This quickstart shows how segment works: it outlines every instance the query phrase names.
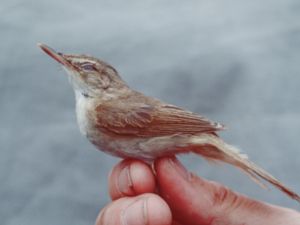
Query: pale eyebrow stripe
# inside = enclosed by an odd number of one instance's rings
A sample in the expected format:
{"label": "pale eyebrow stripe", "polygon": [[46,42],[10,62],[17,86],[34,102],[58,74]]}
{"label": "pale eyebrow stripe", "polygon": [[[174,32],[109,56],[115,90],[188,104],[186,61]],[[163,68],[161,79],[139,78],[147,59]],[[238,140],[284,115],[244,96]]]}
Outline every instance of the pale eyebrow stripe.
{"label": "pale eyebrow stripe", "polygon": [[89,63],[94,64],[96,63],[92,60],[84,58],[85,59],[81,58],[77,58],[72,60],[76,63],[81,63],[79,64],[84,63]]}

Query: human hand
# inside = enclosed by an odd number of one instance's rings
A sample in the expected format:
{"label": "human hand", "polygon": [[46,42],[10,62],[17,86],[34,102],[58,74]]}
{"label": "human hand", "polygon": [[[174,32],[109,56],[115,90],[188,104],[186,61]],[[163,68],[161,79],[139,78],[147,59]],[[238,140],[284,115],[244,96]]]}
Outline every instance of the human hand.
{"label": "human hand", "polygon": [[205,180],[190,173],[184,168],[175,157],[156,159],[153,168],[155,172],[146,164],[141,161],[131,159],[123,160],[114,167],[109,177],[109,187],[110,195],[113,201],[102,210],[97,218],[96,225],[162,225],[234,225],[246,224],[257,225],[300,225],[300,213],[290,209],[272,205],[254,200],[240,194],[236,193],[217,183]]}

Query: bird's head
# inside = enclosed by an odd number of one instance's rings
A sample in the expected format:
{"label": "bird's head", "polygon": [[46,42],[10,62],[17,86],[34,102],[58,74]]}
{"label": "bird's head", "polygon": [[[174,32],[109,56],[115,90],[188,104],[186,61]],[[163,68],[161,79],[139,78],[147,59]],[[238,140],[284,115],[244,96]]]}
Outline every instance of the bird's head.
{"label": "bird's head", "polygon": [[110,89],[117,90],[120,88],[127,86],[123,80],[120,77],[117,72],[113,67],[102,61],[96,58],[90,56],[84,55],[63,54],[54,50],[46,45],[42,44],[37,44],[41,49],[51,57],[61,64],[67,72],[69,76],[70,81],[75,91],[79,91],[83,94],[91,97],[96,96],[103,95],[104,92],[108,92]]}

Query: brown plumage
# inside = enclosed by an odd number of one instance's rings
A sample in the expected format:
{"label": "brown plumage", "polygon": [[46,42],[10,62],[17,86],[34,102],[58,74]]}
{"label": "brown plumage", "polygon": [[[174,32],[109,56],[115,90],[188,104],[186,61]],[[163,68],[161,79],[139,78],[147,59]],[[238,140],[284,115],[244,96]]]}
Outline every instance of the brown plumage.
{"label": "brown plumage", "polygon": [[[166,104],[158,100],[147,97],[137,92],[125,97],[123,96],[117,99],[105,101],[96,107],[97,117],[97,126],[110,132],[121,135],[132,135],[136,137],[156,137],[164,135],[185,134],[194,134],[206,132],[211,133],[221,130],[225,127],[221,124],[212,122],[203,117],[173,105]],[[131,105],[127,103],[131,101]]]}

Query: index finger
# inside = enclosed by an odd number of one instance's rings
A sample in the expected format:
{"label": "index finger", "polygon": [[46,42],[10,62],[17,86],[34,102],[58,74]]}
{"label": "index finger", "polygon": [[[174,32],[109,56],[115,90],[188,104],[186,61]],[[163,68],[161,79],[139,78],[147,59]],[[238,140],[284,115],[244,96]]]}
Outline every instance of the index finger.
{"label": "index finger", "polygon": [[143,162],[135,159],[125,159],[116,165],[112,170],[109,176],[109,192],[112,199],[113,200],[123,197],[128,196],[134,196],[139,195],[145,193],[154,193],[156,185],[154,175],[150,166]]}

